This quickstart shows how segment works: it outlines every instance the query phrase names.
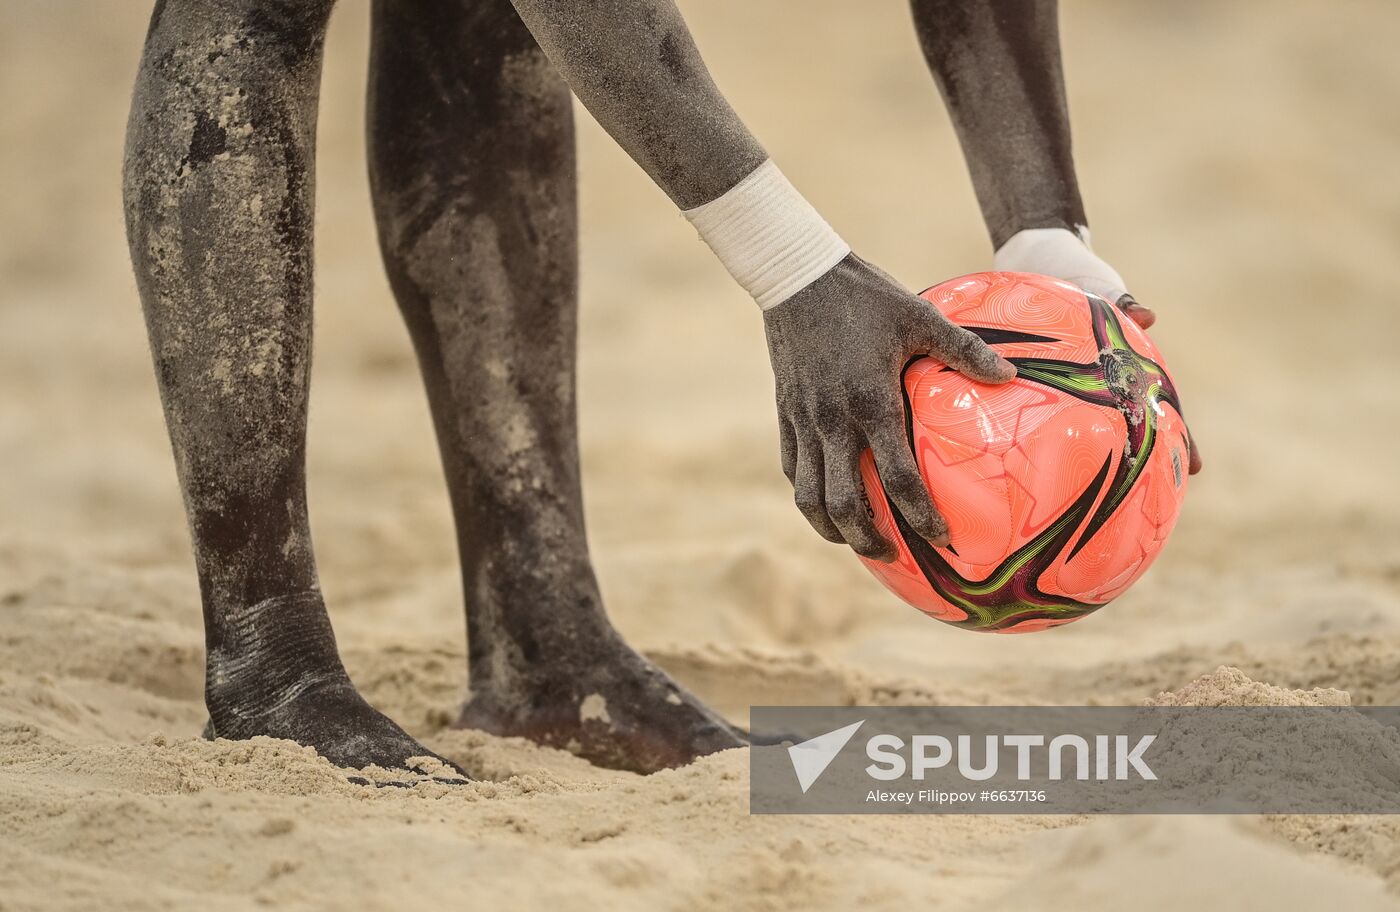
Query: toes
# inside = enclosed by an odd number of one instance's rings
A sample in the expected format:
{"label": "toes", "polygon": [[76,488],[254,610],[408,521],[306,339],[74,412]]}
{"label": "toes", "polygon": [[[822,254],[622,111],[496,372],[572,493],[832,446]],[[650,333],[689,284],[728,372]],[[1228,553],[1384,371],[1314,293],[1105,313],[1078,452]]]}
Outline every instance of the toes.
{"label": "toes", "polygon": [[[359,785],[380,788],[388,787],[410,789],[430,782],[454,787],[469,785],[473,781],[459,766],[436,755],[410,757],[400,762],[388,765],[374,764],[346,777],[347,781]],[[362,775],[371,771],[373,775]]]}
{"label": "toes", "polygon": [[369,787],[378,788],[401,788],[405,789],[412,788],[414,784],[398,780],[383,780],[385,781],[374,780],[361,776],[352,776],[347,776],[347,781],[353,784]]}
{"label": "toes", "polygon": [[464,786],[471,783],[463,780],[449,779],[430,777],[415,781],[393,780],[374,780],[361,776],[352,775],[345,778],[348,782],[365,787],[411,789],[425,782],[432,782],[450,786]]}
{"label": "toes", "polygon": [[407,758],[402,765],[410,771],[437,781],[447,782],[470,781],[471,777],[465,770],[455,763],[436,754],[426,754]]}

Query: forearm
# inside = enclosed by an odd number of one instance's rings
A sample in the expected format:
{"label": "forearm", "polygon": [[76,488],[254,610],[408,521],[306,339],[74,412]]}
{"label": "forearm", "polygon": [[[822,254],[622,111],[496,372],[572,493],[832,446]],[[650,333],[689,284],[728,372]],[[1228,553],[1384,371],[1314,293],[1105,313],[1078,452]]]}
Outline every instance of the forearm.
{"label": "forearm", "polygon": [[1072,231],[1087,224],[1074,170],[1059,45],[1056,0],[910,0],[919,41],[957,131],[993,246],[999,248],[1016,232],[1029,228],[1065,228]]}
{"label": "forearm", "polygon": [[780,173],[714,84],[673,0],[512,0],[524,23],[578,96],[610,134],[674,201],[735,279],[764,310],[775,307],[830,272],[851,250]]}
{"label": "forearm", "polygon": [[690,209],[714,200],[751,173],[768,157],[712,81],[681,15],[671,0],[512,0],[520,16],[580,100],[608,132],[681,209]]}
{"label": "forearm", "polygon": [[849,247],[782,176],[713,84],[673,0],[513,0],[518,13],[548,56],[600,123],[671,197],[730,272],[762,309],[775,377],[784,467],[799,507],[820,533],[832,541],[845,541],[863,555],[889,561],[895,554],[866,508],[859,468],[868,443],[891,495],[913,527],[931,541],[946,542],[947,531],[930,498],[904,434],[900,371],[914,354],[929,354],[983,382],[1007,382],[1015,371],[980,340],[852,254]]}

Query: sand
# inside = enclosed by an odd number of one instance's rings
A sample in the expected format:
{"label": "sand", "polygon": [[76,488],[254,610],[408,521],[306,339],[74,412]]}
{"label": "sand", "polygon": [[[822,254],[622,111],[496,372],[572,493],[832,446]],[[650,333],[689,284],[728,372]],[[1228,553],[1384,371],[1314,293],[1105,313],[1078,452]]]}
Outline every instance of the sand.
{"label": "sand", "polygon": [[[375,253],[361,144],[367,2],[342,0],[330,37],[321,128],[317,339],[310,440],[311,509],[324,588],[352,675],[373,702],[481,779],[469,787],[364,788],[288,742],[201,743],[202,640],[191,559],[121,231],[118,176],[125,103],[148,13],[141,3],[11,0],[0,16],[0,608],[0,909],[323,908],[909,909],[1346,908],[1400,907],[1400,825],[1382,818],[749,817],[742,750],[647,778],[595,769],[568,755],[446,727],[465,687],[462,624],[450,521],[421,387]],[[1081,173],[1097,246],[1162,318],[1153,333],[1171,359],[1207,460],[1166,556],[1130,594],[1084,622],[1039,636],[988,637],[942,627],[894,601],[853,560],[806,528],[781,474],[760,319],[664,198],[585,116],[582,122],[585,236],[581,392],[587,504],[603,588],[620,629],[657,661],[738,722],[757,703],[1398,703],[1400,696],[1400,497],[1393,457],[1400,379],[1390,347],[1400,327],[1400,170],[1400,60],[1380,37],[1400,27],[1397,5],[1083,2],[1065,4],[1067,62]],[[791,177],[862,253],[914,287],[987,266],[990,256],[957,151],[900,4],[691,2],[683,4],[719,82]]]}

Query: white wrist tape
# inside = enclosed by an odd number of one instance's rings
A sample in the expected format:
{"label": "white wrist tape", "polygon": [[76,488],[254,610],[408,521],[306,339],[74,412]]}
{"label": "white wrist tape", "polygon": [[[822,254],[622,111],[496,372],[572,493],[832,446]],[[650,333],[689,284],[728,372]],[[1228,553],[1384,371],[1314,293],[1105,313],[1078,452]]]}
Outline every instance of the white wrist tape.
{"label": "white wrist tape", "polygon": [[995,253],[994,264],[997,271],[1024,272],[1052,276],[1072,283],[1113,303],[1127,291],[1124,281],[1110,265],[1093,253],[1089,246],[1089,231],[1081,225],[1077,234],[1062,228],[1025,229],[1015,234]]}
{"label": "white wrist tape", "polygon": [[819,278],[850,253],[851,249],[793,186],[770,159],[720,197],[699,207],[682,212],[737,282],[750,293],[764,311],[778,305]]}

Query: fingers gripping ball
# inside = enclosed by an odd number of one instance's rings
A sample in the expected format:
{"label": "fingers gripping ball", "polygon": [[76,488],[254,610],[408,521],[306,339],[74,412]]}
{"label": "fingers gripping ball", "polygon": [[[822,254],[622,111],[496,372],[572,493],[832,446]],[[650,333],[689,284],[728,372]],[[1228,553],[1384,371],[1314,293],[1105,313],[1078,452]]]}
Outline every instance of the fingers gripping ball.
{"label": "fingers gripping ball", "polygon": [[1126,590],[1154,562],[1176,522],[1187,484],[1189,438],[1175,385],[1154,342],[1113,304],[1058,279],[1021,273],[980,273],[944,282],[921,295],[951,320],[977,334],[1018,368],[1018,378],[1000,387],[978,383],[927,357],[912,362],[903,374],[909,438],[921,475],[951,530],[949,547],[934,547],[915,532],[886,497],[870,451],[862,455],[862,476],[877,529],[897,546],[895,563],[861,560],[895,594],[936,619],[970,629],[1003,633],[1036,631],[1074,621],[1098,609]]}

